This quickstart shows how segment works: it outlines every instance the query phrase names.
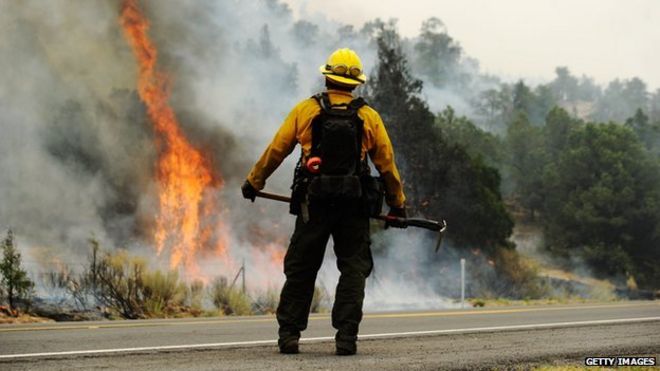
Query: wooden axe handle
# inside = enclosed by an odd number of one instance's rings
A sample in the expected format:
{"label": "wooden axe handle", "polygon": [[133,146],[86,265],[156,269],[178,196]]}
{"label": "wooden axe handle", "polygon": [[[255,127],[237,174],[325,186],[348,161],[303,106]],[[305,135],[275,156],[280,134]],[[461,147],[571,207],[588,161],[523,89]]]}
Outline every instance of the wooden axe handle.
{"label": "wooden axe handle", "polygon": [[[442,233],[446,228],[446,221],[439,221],[417,218],[401,218],[384,215],[380,215],[373,218],[385,221],[396,219],[401,225],[416,227],[430,230]],[[292,199],[286,196],[260,191],[255,194],[259,197],[272,200],[289,203]]]}

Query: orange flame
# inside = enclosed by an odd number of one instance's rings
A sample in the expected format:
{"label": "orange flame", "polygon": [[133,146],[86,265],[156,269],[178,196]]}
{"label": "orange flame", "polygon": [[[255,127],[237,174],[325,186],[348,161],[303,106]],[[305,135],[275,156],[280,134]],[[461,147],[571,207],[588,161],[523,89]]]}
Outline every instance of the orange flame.
{"label": "orange flame", "polygon": [[[169,96],[169,77],[157,69],[157,49],[147,34],[150,24],[139,7],[137,0],[124,0],[121,9],[120,22],[139,66],[138,85],[138,93],[145,105],[155,133],[159,153],[156,168],[156,178],[158,183],[159,212],[156,218],[154,236],[157,254],[169,253],[170,268],[182,268],[188,276],[199,276],[198,258],[202,252],[211,250],[224,254],[225,250],[224,238],[214,237],[213,230],[224,230],[223,225],[213,225],[206,220],[218,211],[216,195],[223,182],[219,174],[212,171],[208,162],[200,151],[191,145],[180,128],[174,111],[168,102]],[[213,195],[205,191],[211,188],[215,188]]]}

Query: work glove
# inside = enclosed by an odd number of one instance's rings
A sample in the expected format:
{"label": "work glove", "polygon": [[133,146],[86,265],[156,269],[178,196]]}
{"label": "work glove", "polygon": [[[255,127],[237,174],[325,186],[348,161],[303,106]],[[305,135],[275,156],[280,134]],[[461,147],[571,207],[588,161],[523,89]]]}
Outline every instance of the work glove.
{"label": "work glove", "polygon": [[406,228],[407,224],[403,221],[398,220],[401,219],[406,219],[407,215],[405,207],[398,208],[396,207],[391,207],[389,212],[386,217],[388,217],[385,223],[385,228],[393,227],[398,228]]}
{"label": "work glove", "polygon": [[253,202],[255,201],[257,193],[257,190],[252,186],[248,180],[247,179],[241,187],[241,190],[244,198],[247,199],[251,200]]}

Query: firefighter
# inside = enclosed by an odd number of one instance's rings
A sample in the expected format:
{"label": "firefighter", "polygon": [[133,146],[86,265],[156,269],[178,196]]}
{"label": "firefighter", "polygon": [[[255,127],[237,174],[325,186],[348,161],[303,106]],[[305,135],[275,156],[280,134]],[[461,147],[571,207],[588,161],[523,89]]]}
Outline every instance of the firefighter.
{"label": "firefighter", "polygon": [[321,265],[328,240],[332,236],[340,275],[332,311],[332,325],[336,330],[336,355],[351,355],[356,353],[356,344],[364,297],[365,281],[372,270],[373,264],[370,247],[369,216],[380,212],[383,199],[374,196],[375,183],[369,175],[368,155],[382,178],[386,204],[390,206],[389,215],[406,218],[405,199],[390,140],[379,114],[360,98],[353,98],[352,90],[366,82],[361,60],[353,50],[342,48],[332,53],[320,70],[325,79],[327,91],[296,104],[261,157],[251,170],[242,188],[243,197],[254,201],[257,191],[264,188],[266,180],[299,143],[301,147],[301,156],[296,168],[290,211],[297,216],[295,227],[284,261],[285,283],[283,287],[277,312],[279,327],[279,349],[281,353],[298,353],[300,333],[306,329],[317,273]]}

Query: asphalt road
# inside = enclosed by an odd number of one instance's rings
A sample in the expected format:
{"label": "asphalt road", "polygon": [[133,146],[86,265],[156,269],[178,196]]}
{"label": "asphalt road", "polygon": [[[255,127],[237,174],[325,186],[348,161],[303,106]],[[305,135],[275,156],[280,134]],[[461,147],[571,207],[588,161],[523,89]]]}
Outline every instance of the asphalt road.
{"label": "asphalt road", "polygon": [[276,320],[271,316],[129,321],[119,321],[16,325],[0,326],[0,369],[127,369],[175,369],[198,370],[227,369],[445,369],[454,368],[473,369],[563,361],[579,364],[585,356],[637,354],[658,355],[660,351],[660,302],[623,302],[610,304],[559,305],[393,313],[367,313],[363,322],[358,355],[353,357],[334,357],[333,331],[328,314],[311,316],[309,329],[305,331],[300,355],[279,355],[276,346]]}

